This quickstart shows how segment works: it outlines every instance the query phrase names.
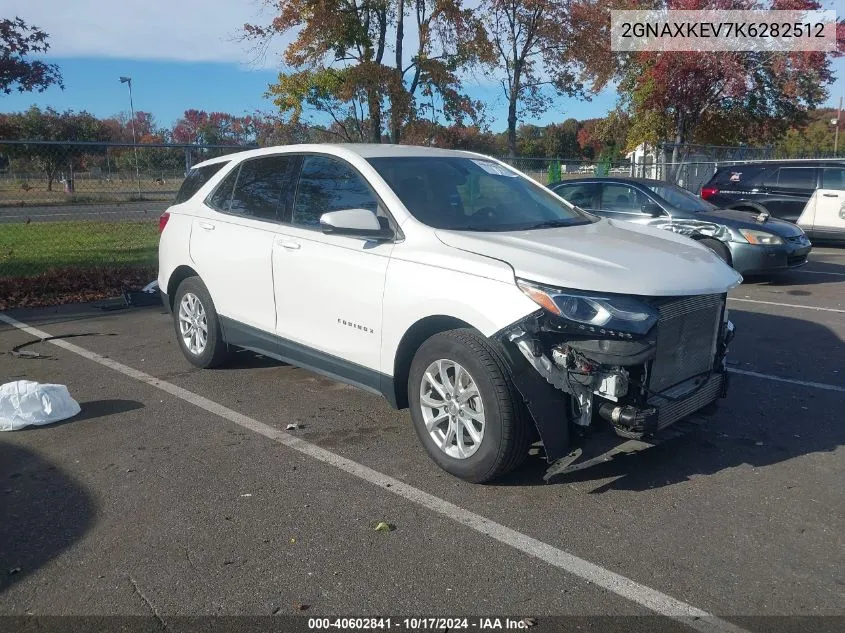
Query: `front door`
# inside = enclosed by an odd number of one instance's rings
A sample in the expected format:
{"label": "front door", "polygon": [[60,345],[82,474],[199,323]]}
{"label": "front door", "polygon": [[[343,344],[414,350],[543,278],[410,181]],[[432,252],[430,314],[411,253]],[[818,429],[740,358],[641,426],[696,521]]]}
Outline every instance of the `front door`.
{"label": "front door", "polygon": [[828,238],[833,239],[845,239],[845,167],[826,167],[821,169],[821,186],[814,193],[798,223],[810,236],[820,239]]}
{"label": "front door", "polygon": [[383,296],[386,274],[393,243],[325,234],[320,231],[319,218],[323,213],[346,209],[367,209],[387,220],[371,187],[353,167],[341,159],[325,155],[305,155],[303,160],[291,217],[277,236],[272,247],[273,276],[277,309],[276,332],[282,339],[305,347],[297,352],[308,355],[313,350],[319,353],[308,362],[319,369],[322,363],[325,370],[371,387],[366,374],[379,371]]}

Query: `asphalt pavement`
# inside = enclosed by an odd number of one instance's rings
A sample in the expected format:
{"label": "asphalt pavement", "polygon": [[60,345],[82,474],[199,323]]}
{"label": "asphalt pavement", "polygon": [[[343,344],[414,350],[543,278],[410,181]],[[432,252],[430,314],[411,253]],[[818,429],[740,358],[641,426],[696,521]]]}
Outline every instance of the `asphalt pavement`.
{"label": "asphalt pavement", "polygon": [[[0,435],[0,615],[139,615],[169,630],[184,630],[180,616],[299,616],[299,623],[322,616],[402,615],[531,617],[542,630],[832,631],[845,627],[845,425],[845,249],[815,248],[809,265],[772,280],[753,280],[732,292],[729,307],[738,331],[729,358],[733,373],[730,394],[702,430],[631,457],[543,483],[544,462],[537,457],[506,480],[484,486],[464,483],[439,470],[420,447],[406,411],[396,413],[380,398],[299,369],[242,351],[225,370],[196,370],[182,358],[169,317],[157,308],[105,312],[87,305],[5,313],[50,335],[86,335],[27,347],[42,358],[20,358],[8,353],[16,345],[34,340],[33,334],[0,322],[0,382],[21,379],[67,384],[83,413],[65,423]],[[697,614],[685,623],[644,616]],[[373,529],[382,520],[396,527],[387,533]]]}

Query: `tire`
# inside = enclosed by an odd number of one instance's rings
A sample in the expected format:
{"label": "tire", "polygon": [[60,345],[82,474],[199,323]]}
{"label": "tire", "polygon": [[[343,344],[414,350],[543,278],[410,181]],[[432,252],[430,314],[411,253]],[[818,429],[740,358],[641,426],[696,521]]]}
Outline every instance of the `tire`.
{"label": "tire", "polygon": [[[219,319],[209,292],[198,276],[185,278],[179,285],[174,296],[173,319],[178,343],[185,357],[194,365],[201,368],[211,368],[219,366],[224,363],[228,355],[228,348],[222,336]],[[187,317],[196,316],[196,323],[205,325],[206,329],[205,343],[201,346],[202,337],[190,338],[193,349],[185,339],[186,335],[182,332],[183,316]],[[195,306],[193,314],[191,312],[191,305]],[[198,331],[196,325],[192,331]]]}
{"label": "tire", "polygon": [[[513,470],[526,459],[532,437],[533,427],[522,400],[512,383],[506,366],[497,350],[487,339],[473,329],[457,329],[435,334],[424,342],[415,354],[410,367],[408,389],[411,416],[416,432],[429,455],[442,469],[468,482],[477,483],[488,482]],[[439,369],[443,368],[453,388],[459,365],[461,371],[459,381],[466,390],[448,402],[432,386],[432,380],[437,381]],[[427,419],[431,421],[446,414],[447,419],[433,425],[431,431],[426,426]],[[447,449],[440,448],[450,428],[453,434]],[[431,401],[444,402],[444,408],[434,408],[423,404]],[[473,383],[478,391],[461,405],[457,402],[473,392]],[[483,426],[478,421],[479,411],[483,420]],[[475,436],[467,429],[470,423]],[[457,407],[461,413],[447,407]],[[437,442],[431,432],[439,436]],[[465,455],[460,457],[461,447]]]}
{"label": "tire", "polygon": [[732,265],[732,260],[729,248],[721,241],[711,238],[705,238],[697,241],[707,247],[720,257],[724,261],[729,265]]}

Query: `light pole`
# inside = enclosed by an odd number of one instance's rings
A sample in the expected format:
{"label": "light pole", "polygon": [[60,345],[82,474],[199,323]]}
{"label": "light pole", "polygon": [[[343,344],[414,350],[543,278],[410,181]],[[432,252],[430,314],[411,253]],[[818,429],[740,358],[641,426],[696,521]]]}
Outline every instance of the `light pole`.
{"label": "light pole", "polygon": [[837,117],[835,120],[835,127],[834,150],[834,157],[838,156],[838,147],[839,129],[841,120],[842,112],[843,99],[844,98],[840,97],[838,110]]}
{"label": "light pole", "polygon": [[138,197],[140,201],[142,196],[141,191],[141,185],[139,167],[137,149],[137,140],[135,126],[135,119],[134,106],[132,94],[132,77],[120,76],[120,83],[127,83],[129,91],[131,114],[131,123],[133,138],[133,146],[137,185]]}

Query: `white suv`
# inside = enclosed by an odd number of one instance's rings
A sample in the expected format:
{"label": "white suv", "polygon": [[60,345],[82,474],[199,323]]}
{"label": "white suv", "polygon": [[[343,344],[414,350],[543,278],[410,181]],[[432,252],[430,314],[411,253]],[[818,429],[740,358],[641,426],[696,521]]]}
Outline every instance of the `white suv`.
{"label": "white suv", "polygon": [[209,160],[191,169],[174,203],[160,219],[159,284],[173,316],[179,344],[190,362],[203,368],[223,364],[231,347],[247,348],[385,396],[395,408],[410,407],[413,424],[428,453],[443,469],[470,482],[486,482],[518,466],[539,436],[549,462],[572,461],[573,449],[604,428],[626,438],[655,438],[662,429],[715,401],[727,386],[724,358],[733,327],[727,319],[726,294],[742,278],[707,248],[663,230],[593,217],[498,160],[471,153],[407,146],[375,145],[297,145],[248,151]]}

